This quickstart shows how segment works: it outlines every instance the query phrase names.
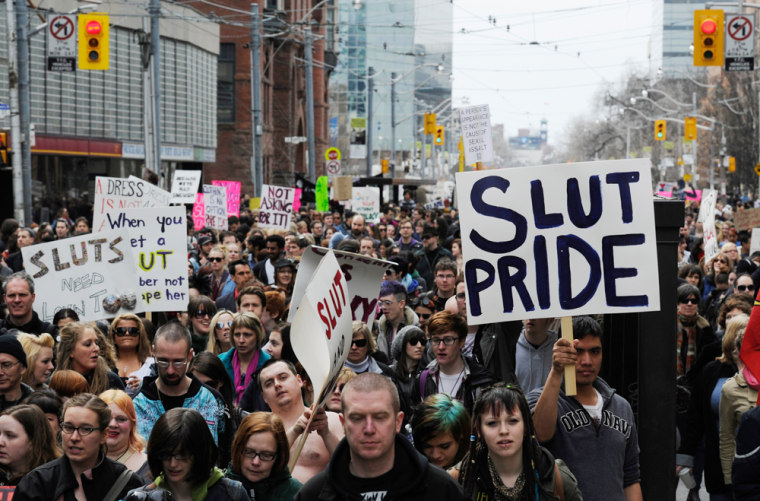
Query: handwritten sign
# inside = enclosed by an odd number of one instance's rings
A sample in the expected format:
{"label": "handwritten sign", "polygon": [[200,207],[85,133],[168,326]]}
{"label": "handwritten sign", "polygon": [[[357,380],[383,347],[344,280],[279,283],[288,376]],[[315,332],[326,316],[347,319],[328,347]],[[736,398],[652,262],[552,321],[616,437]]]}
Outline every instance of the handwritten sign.
{"label": "handwritten sign", "polygon": [[231,181],[213,180],[211,185],[225,187],[226,191],[227,207],[227,216],[239,216],[241,187],[241,183],[237,181]]}
{"label": "handwritten sign", "polygon": [[93,233],[101,232],[105,227],[105,213],[111,210],[118,209],[154,207],[163,207],[168,206],[171,200],[171,194],[149,183],[133,176],[128,179],[97,176],[95,182],[93,216]]}
{"label": "handwritten sign", "polygon": [[586,314],[652,311],[659,309],[659,297],[653,199],[648,159],[567,164],[462,173],[457,174],[465,276],[468,304],[468,323],[472,325],[530,318],[557,317]]}
{"label": "handwritten sign", "polygon": [[205,226],[216,229],[223,230],[227,230],[228,226],[227,213],[227,204],[226,189],[222,186],[204,185],[203,189],[205,213]]}
{"label": "handwritten sign", "polygon": [[323,247],[308,246],[302,256],[291,301],[291,308],[288,321],[292,322],[295,317],[298,307],[308,285],[314,280],[313,276],[321,261],[327,254],[332,253],[337,260],[346,278],[349,296],[349,303],[352,314],[352,320],[360,320],[369,325],[373,324],[377,309],[378,296],[385,270],[392,267],[394,263],[344,251],[331,250]]}
{"label": "handwritten sign", "polygon": [[351,205],[354,212],[363,216],[366,222],[374,223],[379,222],[380,216],[380,192],[379,188],[369,187],[356,187],[352,189],[352,196]]}
{"label": "handwritten sign", "polygon": [[334,255],[329,250],[315,270],[311,281],[305,290],[297,313],[291,327],[291,341],[294,352],[309,376],[314,388],[315,402],[318,406],[324,404],[330,395],[329,390],[346,359],[351,346],[352,332],[352,319],[349,308],[349,296],[345,277]]}
{"label": "handwritten sign", "polygon": [[291,221],[291,214],[293,206],[296,189],[292,188],[264,184],[262,188],[259,210],[258,226],[266,228],[271,228],[288,229]]}
{"label": "handwritten sign", "polygon": [[489,105],[478,105],[460,108],[459,111],[465,160],[466,164],[473,164],[477,162],[485,162],[493,160],[493,143],[491,130]]}
{"label": "handwritten sign", "polygon": [[203,193],[196,193],[192,216],[193,220],[194,228],[197,231],[202,229],[205,225],[205,210],[204,197]]}
{"label": "handwritten sign", "polygon": [[750,209],[737,209],[733,214],[735,225],[737,231],[748,230],[756,228],[760,228],[760,208],[752,208]]}
{"label": "handwritten sign", "polygon": [[719,247],[717,241],[717,234],[715,224],[715,213],[717,202],[717,191],[713,189],[711,190],[703,190],[703,199],[700,206],[700,211],[698,217],[698,221],[702,221],[703,225],[704,251],[704,255],[705,263],[709,261],[719,253]]}
{"label": "handwritten sign", "polygon": [[113,317],[121,313],[136,313],[145,311],[144,303],[136,287],[135,264],[129,238],[123,231],[105,231],[21,248],[25,269],[34,279],[36,295],[34,308],[42,320],[51,321],[58,310],[65,308],[72,308],[84,322]]}
{"label": "handwritten sign", "polygon": [[135,268],[131,273],[137,281],[137,290],[144,302],[146,311],[174,311],[186,309],[188,298],[187,267],[186,221],[184,207],[178,206],[158,209],[129,209],[106,213],[109,230],[126,231],[135,261]]}
{"label": "handwritten sign", "polygon": [[175,170],[173,174],[171,193],[171,203],[180,204],[193,204],[195,201],[202,174],[201,170]]}

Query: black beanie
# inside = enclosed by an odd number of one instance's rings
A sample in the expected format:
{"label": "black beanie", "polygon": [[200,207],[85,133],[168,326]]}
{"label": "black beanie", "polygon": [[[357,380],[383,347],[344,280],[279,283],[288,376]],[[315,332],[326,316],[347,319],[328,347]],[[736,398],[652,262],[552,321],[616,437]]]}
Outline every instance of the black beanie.
{"label": "black beanie", "polygon": [[11,335],[2,335],[0,338],[0,353],[6,353],[13,356],[26,368],[27,366],[27,358],[23,348],[19,340],[15,337]]}

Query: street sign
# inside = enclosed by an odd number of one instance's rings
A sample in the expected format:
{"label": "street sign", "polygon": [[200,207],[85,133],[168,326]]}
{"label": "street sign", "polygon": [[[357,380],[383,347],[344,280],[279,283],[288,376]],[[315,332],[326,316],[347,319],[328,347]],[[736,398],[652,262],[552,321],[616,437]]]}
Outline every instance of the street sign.
{"label": "street sign", "polygon": [[341,160],[328,160],[326,163],[326,170],[329,175],[334,176],[340,175],[341,171]]}
{"label": "street sign", "polygon": [[301,136],[289,136],[284,138],[284,142],[287,143],[298,144],[307,141],[307,137]]}
{"label": "street sign", "polygon": [[726,32],[725,43],[725,71],[752,71],[754,68],[754,36],[753,21],[750,14],[726,14],[725,19],[725,28]]}
{"label": "street sign", "polygon": [[332,148],[328,148],[325,152],[325,160],[327,161],[340,160],[341,158],[341,153],[339,149],[335,147],[330,147]]}
{"label": "street sign", "polygon": [[77,50],[76,41],[76,16],[70,15],[48,14],[47,19],[47,71],[70,72],[75,71]]}

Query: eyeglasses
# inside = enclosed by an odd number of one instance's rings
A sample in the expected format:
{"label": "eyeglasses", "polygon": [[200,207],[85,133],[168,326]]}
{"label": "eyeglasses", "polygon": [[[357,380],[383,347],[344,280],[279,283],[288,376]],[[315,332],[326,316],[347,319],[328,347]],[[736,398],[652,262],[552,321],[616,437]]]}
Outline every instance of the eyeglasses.
{"label": "eyeglasses", "polygon": [[382,306],[391,306],[394,304],[396,304],[392,301],[388,300],[380,300],[378,303]]}
{"label": "eyeglasses", "polygon": [[699,303],[698,299],[694,298],[687,298],[680,301],[681,304],[691,304],[698,305]]}
{"label": "eyeglasses", "polygon": [[753,291],[755,290],[755,286],[753,285],[739,285],[735,288],[739,291]]}
{"label": "eyeglasses", "polygon": [[441,343],[442,343],[446,346],[450,346],[457,342],[458,338],[454,337],[447,337],[449,336],[441,338],[437,337],[430,338],[431,343],[432,342],[433,346],[437,346]]}
{"label": "eyeglasses", "polygon": [[211,262],[221,262],[225,259],[221,257],[208,257],[207,260]]}
{"label": "eyeglasses", "polygon": [[75,431],[79,432],[80,436],[86,436],[90,435],[94,431],[101,431],[103,428],[88,426],[82,426],[76,427],[69,423],[61,423],[61,429],[64,433],[68,435],[72,435]]}
{"label": "eyeglasses", "polygon": [[180,369],[188,364],[187,360],[180,361],[176,361],[156,360],[155,362],[157,366],[163,369],[168,368],[170,364],[176,369]]}
{"label": "eyeglasses", "polygon": [[133,337],[137,337],[139,334],[139,327],[115,327],[115,335],[118,337],[123,337],[127,335]]}
{"label": "eyeglasses", "polygon": [[4,362],[0,363],[0,369],[4,372],[5,372],[11,369],[16,365],[20,363],[19,361],[15,362]]}
{"label": "eyeglasses", "polygon": [[397,272],[395,270],[391,269],[386,269],[384,273],[385,276],[393,275]]}
{"label": "eyeglasses", "polygon": [[187,462],[191,460],[193,456],[182,454],[170,454],[166,453],[168,454],[163,454],[159,456],[159,460],[166,462],[171,462],[172,459],[178,462]]}
{"label": "eyeglasses", "polygon": [[266,451],[258,452],[254,450],[250,449],[244,449],[243,454],[247,459],[254,460],[257,456],[261,461],[268,462],[273,461],[276,457],[276,453]]}
{"label": "eyeglasses", "polygon": [[354,345],[359,348],[362,348],[366,346],[367,344],[367,340],[365,339],[355,339],[357,340],[352,340],[352,346]]}
{"label": "eyeglasses", "polygon": [[419,344],[424,347],[427,343],[427,339],[422,337],[416,337],[418,338],[413,338],[408,341],[409,345],[412,346],[416,346]]}
{"label": "eyeglasses", "polygon": [[210,313],[206,311],[200,309],[196,311],[194,316],[197,318],[208,317],[210,317]]}
{"label": "eyeglasses", "polygon": [[456,294],[457,299],[465,299],[466,297],[466,293],[462,292]]}
{"label": "eyeglasses", "polygon": [[222,329],[226,327],[231,327],[231,326],[233,322],[232,321],[229,321],[225,322],[217,322],[216,324],[216,328]]}
{"label": "eyeglasses", "polygon": [[720,260],[715,260],[718,262],[722,264],[728,264],[728,261],[726,260],[718,259]]}

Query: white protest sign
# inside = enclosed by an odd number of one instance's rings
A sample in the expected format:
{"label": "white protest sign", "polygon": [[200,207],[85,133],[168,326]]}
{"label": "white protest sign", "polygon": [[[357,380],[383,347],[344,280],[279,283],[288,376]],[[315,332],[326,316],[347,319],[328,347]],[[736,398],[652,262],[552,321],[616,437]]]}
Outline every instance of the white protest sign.
{"label": "white protest sign", "polygon": [[715,226],[715,214],[717,203],[717,190],[703,190],[703,196],[700,207],[700,211],[698,217],[698,221],[702,220],[703,226],[704,252],[705,263],[709,261],[719,253],[719,249],[717,241],[717,234]]}
{"label": "white protest sign", "polygon": [[137,280],[135,274],[135,263],[129,239],[124,231],[104,231],[21,248],[25,269],[34,279],[36,296],[33,307],[43,321],[51,321],[58,310],[65,308],[72,308],[83,322],[114,317],[122,313],[136,313],[145,311],[143,302],[137,290]]}
{"label": "white protest sign", "polygon": [[171,194],[147,182],[135,177],[130,177],[129,179],[98,176],[95,181],[93,216],[93,234],[105,230],[105,219],[104,214],[108,211],[116,209],[159,207],[168,206],[171,201]]}
{"label": "white protest sign", "polygon": [[353,187],[352,192],[351,207],[354,213],[362,215],[367,223],[378,223],[380,219],[380,189],[373,187]]}
{"label": "white protest sign", "polygon": [[493,143],[491,130],[489,105],[478,105],[474,106],[464,107],[459,109],[460,120],[465,160],[466,164],[473,164],[477,162],[484,162],[493,160]]}
{"label": "white protest sign", "polygon": [[196,201],[196,196],[201,179],[202,171],[198,170],[175,170],[172,178],[171,197],[171,203],[180,204],[192,204]]}
{"label": "white protest sign", "polygon": [[228,230],[227,208],[226,188],[222,186],[216,186],[203,184],[203,189],[205,213],[205,226],[215,229],[222,230]]}
{"label": "white protest sign", "polygon": [[258,226],[265,228],[289,229],[291,219],[291,215],[295,194],[295,188],[284,187],[264,184],[262,188],[258,219]]}
{"label": "white protest sign", "polygon": [[698,215],[697,222],[705,223],[707,215],[711,215],[714,217],[716,208],[717,198],[717,190],[713,189],[704,189],[702,192],[702,201],[701,201]]}
{"label": "white protest sign", "polygon": [[390,268],[394,263],[349,252],[340,251],[314,246],[308,246],[304,252],[300,262],[291,300],[291,307],[287,321],[292,322],[296,315],[299,305],[307,287],[314,280],[313,276],[324,256],[332,253],[337,260],[346,278],[348,289],[350,307],[352,314],[352,320],[359,320],[369,325],[373,324],[377,309],[378,296],[385,270]]}
{"label": "white protest sign", "polygon": [[145,304],[145,311],[178,311],[186,309],[188,301],[186,223],[185,207],[180,206],[145,209],[128,209],[120,211],[113,211],[106,214],[108,229],[126,231],[135,261],[135,267],[131,272],[137,282],[137,290]]}
{"label": "white protest sign", "polygon": [[457,174],[467,300],[468,324],[473,325],[531,318],[555,317],[588,314],[652,311],[660,309],[653,198],[648,159],[629,160],[553,165],[462,173]]}
{"label": "white protest sign", "polygon": [[751,235],[750,248],[750,252],[749,250],[750,255],[756,251],[760,251],[760,228],[753,228]]}
{"label": "white protest sign", "polygon": [[351,347],[352,333],[352,319],[349,308],[349,297],[347,289],[346,279],[334,255],[328,251],[313,274],[312,280],[306,289],[291,328],[291,340],[293,351],[309,376],[313,386],[316,407],[322,405],[330,395],[324,389],[330,390],[345,361]]}

